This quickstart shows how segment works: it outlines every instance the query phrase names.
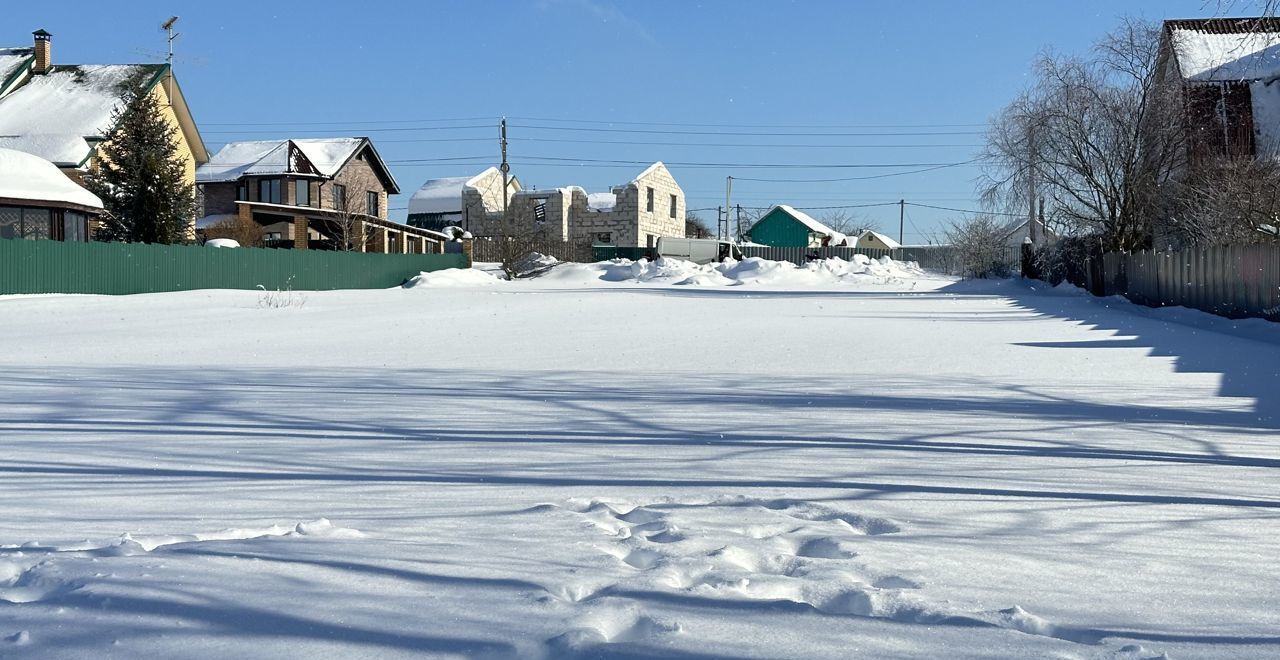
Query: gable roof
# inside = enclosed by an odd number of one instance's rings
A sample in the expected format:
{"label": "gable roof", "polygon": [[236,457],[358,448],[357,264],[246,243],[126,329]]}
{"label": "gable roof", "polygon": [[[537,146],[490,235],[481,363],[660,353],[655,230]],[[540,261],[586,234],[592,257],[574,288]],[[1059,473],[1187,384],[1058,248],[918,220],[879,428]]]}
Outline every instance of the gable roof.
{"label": "gable roof", "polygon": [[1223,82],[1271,79],[1280,75],[1280,18],[1233,18],[1172,20],[1164,22],[1165,32],[1180,73],[1185,80],[1197,82]]}
{"label": "gable roof", "polygon": [[843,235],[835,231],[808,215],[788,205],[775,205],[766,215],[776,210],[780,210],[787,214],[807,227],[814,232],[828,236]]}
{"label": "gable roof", "polygon": [[0,96],[4,95],[6,91],[22,74],[33,66],[34,62],[33,48],[0,48]]}
{"label": "gable roof", "polygon": [[896,250],[902,247],[897,241],[879,232],[871,230],[866,230],[858,238],[859,242],[864,237],[869,236],[873,237],[890,249]]}
{"label": "gable roof", "polygon": [[0,98],[0,137],[7,140],[6,145],[27,150],[62,167],[82,167],[92,154],[92,142],[99,141],[113,123],[114,114],[124,103],[123,97],[128,81],[138,75],[147,77],[147,89],[153,88],[168,72],[168,65],[141,64],[137,65],[61,65],[53,67],[48,73],[29,77],[24,84]]}
{"label": "gable roof", "polygon": [[231,142],[225,145],[196,171],[196,183],[231,182],[245,176],[263,176],[292,174],[332,178],[355,156],[366,148],[372,156],[379,175],[385,178],[389,194],[399,194],[399,186],[367,137],[343,137],[339,138],[309,138]]}
{"label": "gable roof", "polygon": [[[410,198],[408,212],[412,214],[462,213],[462,197],[464,189],[477,187],[483,177],[499,174],[498,168],[490,167],[476,175],[460,177],[444,177],[429,180]],[[513,176],[510,181],[516,181]]]}
{"label": "gable roof", "polygon": [[[1024,218],[1019,220],[1014,220],[1005,225],[1001,231],[1002,240],[1007,240],[1013,237],[1017,232],[1021,231],[1029,225],[1029,220]],[[1056,237],[1056,235],[1042,220],[1037,219],[1036,227],[1042,237]]]}

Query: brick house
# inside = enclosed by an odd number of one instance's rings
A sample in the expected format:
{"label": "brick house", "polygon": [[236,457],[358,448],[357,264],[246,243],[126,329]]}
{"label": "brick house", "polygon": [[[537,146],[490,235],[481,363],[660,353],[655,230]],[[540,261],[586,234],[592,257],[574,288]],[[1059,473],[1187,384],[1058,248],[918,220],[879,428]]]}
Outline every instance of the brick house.
{"label": "brick house", "polygon": [[0,48],[0,147],[33,154],[53,163],[76,183],[82,183],[84,174],[96,166],[99,152],[108,138],[105,134],[112,126],[114,112],[124,105],[123,83],[141,76],[167,122],[177,129],[178,156],[185,162],[188,183],[194,185],[196,168],[208,160],[208,153],[181,90],[168,64],[80,65],[53,64],[52,35],[42,29],[34,32],[34,47]]}
{"label": "brick house", "polygon": [[[605,193],[588,193],[579,186],[512,192],[506,218],[514,231],[553,240],[580,241],[628,247],[655,247],[660,236],[684,237],[686,208],[685,194],[663,163],[656,162],[628,182]],[[494,235],[503,232],[501,212],[482,212],[478,191],[464,191],[464,208],[474,211],[468,213],[468,230],[479,236]]]}
{"label": "brick house", "polygon": [[293,139],[237,142],[227,144],[195,173],[201,195],[202,217],[197,224],[202,230],[220,222],[235,221],[260,227],[268,245],[298,249],[341,249],[344,243],[355,251],[389,253],[443,253],[445,236],[437,232],[415,228],[388,220],[388,196],[400,193],[398,185],[368,137],[343,138]]}

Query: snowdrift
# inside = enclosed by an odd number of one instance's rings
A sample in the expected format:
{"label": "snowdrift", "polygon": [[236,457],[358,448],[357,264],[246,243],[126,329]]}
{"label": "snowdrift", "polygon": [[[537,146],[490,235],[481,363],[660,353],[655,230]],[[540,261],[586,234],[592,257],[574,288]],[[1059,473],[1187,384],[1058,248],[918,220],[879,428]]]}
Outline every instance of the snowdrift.
{"label": "snowdrift", "polygon": [[851,284],[882,284],[907,282],[925,275],[913,262],[896,262],[887,257],[874,260],[864,255],[855,255],[851,261],[835,258],[811,261],[802,267],[789,263],[756,258],[703,265],[677,259],[661,258],[655,261],[618,259],[590,264],[562,264],[538,279],[544,282],[555,282],[585,285],[600,282],[662,284],[681,286],[733,286],[746,285],[818,287]]}

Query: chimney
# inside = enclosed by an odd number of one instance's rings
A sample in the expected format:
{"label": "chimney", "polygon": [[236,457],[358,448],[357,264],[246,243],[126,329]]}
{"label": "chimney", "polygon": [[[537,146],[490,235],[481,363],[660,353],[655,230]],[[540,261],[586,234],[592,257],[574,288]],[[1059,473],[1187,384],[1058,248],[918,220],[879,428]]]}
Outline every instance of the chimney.
{"label": "chimney", "polygon": [[34,40],[34,48],[35,62],[33,70],[33,74],[45,74],[49,72],[52,67],[51,54],[51,34],[42,29],[33,32]]}

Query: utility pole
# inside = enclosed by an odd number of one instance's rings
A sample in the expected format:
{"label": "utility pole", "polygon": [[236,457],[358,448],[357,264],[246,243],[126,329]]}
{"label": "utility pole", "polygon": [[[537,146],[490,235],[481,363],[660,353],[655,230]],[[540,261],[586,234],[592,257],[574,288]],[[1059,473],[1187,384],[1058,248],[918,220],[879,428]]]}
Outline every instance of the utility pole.
{"label": "utility pole", "polygon": [[900,246],[905,244],[904,237],[905,206],[905,200],[903,199],[899,201],[900,211],[900,221],[899,242]]}
{"label": "utility pole", "polygon": [[726,176],[726,200],[724,208],[726,235],[724,240],[728,240],[730,238],[729,233],[729,217],[732,207],[730,199],[731,195],[733,176]]}
{"label": "utility pole", "polygon": [[168,54],[166,59],[168,66],[167,94],[169,106],[173,105],[173,78],[174,42],[181,34],[174,32],[174,26],[179,18],[178,16],[172,16],[162,24],[162,29],[166,30],[167,34],[167,42]]}
{"label": "utility pole", "polygon": [[507,149],[508,145],[507,136],[507,120],[502,116],[500,126],[500,140],[501,158],[500,171],[502,175],[502,199],[503,221],[505,225],[508,209],[508,177],[510,169],[507,157]]}
{"label": "utility pole", "polygon": [[735,225],[736,231],[733,239],[737,242],[741,242],[742,238],[742,229],[741,225],[742,213],[742,209],[741,205],[736,205],[736,216]]}
{"label": "utility pole", "polygon": [[727,238],[728,232],[728,215],[723,207],[717,207],[717,239],[720,240]]}

